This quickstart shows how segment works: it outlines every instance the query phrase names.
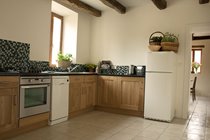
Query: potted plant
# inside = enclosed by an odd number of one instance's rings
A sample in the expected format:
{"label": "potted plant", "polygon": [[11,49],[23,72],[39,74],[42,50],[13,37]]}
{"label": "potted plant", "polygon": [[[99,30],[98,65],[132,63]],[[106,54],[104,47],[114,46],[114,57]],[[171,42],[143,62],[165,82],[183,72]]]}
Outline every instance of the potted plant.
{"label": "potted plant", "polygon": [[161,44],[160,46],[162,38],[164,34],[162,32],[158,31],[157,31],[155,32],[154,32],[150,35],[149,40],[149,46],[148,46],[151,51],[159,51],[161,47]]}
{"label": "potted plant", "polygon": [[192,66],[194,70],[192,71],[195,72],[196,75],[198,72],[198,68],[202,65],[200,63],[196,62],[192,62]]}
{"label": "potted plant", "polygon": [[161,50],[164,51],[172,51],[177,52],[178,50],[179,43],[178,42],[178,37],[175,35],[171,33],[167,32],[166,32],[163,37],[161,41]]}
{"label": "potted plant", "polygon": [[92,64],[85,64],[85,68],[90,72],[95,72],[96,66],[98,65]]}
{"label": "potted plant", "polygon": [[58,67],[66,68],[69,67],[72,61],[72,55],[70,54],[65,54],[65,55],[60,52],[61,53],[58,53],[57,57],[58,55],[57,63],[58,61]]}
{"label": "potted plant", "polygon": [[150,38],[149,43],[151,45],[160,45],[161,44],[162,36],[154,36]]}

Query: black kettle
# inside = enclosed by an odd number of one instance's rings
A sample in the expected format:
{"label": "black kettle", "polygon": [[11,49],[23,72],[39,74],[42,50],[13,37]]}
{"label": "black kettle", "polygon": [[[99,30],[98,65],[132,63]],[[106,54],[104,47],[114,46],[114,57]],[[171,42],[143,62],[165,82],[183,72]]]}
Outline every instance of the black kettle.
{"label": "black kettle", "polygon": [[130,75],[136,75],[136,71],[137,67],[135,65],[131,65],[130,68]]}

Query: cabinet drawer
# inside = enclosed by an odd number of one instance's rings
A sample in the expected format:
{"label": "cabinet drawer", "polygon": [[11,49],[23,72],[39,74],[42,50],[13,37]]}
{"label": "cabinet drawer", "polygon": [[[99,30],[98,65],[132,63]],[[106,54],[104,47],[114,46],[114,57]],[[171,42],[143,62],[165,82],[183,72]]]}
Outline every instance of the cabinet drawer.
{"label": "cabinet drawer", "polygon": [[70,77],[69,80],[70,78],[70,83],[82,83],[84,80],[84,76],[80,76],[76,75],[74,76],[70,76]]}
{"label": "cabinet drawer", "polygon": [[19,85],[19,77],[17,76],[0,76],[0,88],[16,87],[20,86]]}
{"label": "cabinet drawer", "polygon": [[87,82],[96,82],[96,76],[91,75],[93,76],[84,76],[84,81]]}

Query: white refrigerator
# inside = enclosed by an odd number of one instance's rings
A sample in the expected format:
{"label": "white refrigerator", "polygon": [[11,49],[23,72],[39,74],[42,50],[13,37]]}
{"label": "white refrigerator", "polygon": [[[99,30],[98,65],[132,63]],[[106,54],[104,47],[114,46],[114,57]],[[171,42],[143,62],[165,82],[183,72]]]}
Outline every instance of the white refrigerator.
{"label": "white refrigerator", "polygon": [[176,55],[175,53],[171,51],[167,52],[163,52],[148,52],[146,55],[146,73],[145,96],[144,117],[148,119],[158,120],[163,121],[171,122],[174,116],[175,112],[175,105],[176,83]]}

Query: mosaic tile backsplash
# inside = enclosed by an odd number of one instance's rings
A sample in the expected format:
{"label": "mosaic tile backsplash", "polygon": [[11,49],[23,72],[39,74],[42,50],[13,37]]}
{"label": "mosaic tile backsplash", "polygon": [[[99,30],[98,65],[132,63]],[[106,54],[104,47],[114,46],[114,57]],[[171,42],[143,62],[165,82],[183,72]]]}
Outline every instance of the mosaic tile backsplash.
{"label": "mosaic tile backsplash", "polygon": [[[31,60],[29,59],[30,51],[30,44],[26,43],[19,42],[2,39],[0,39],[0,68],[8,69],[17,71],[22,72],[30,72],[34,73],[44,71],[68,71],[68,69],[61,69],[63,68],[55,67],[50,67],[49,62],[47,61],[37,61]],[[116,66],[116,69],[101,69],[99,73],[103,74],[116,75],[128,75],[129,71],[129,66]],[[70,68],[69,69],[70,70],[73,72],[84,72],[88,71],[84,64],[71,64]]]}
{"label": "mosaic tile backsplash", "polygon": [[29,61],[30,45],[31,44],[25,43],[24,43],[13,41],[8,40],[0,39],[0,67],[8,68],[13,69],[18,69],[23,68],[23,69],[27,67]]}
{"label": "mosaic tile backsplash", "polygon": [[116,66],[116,69],[102,69],[100,70],[100,74],[115,75],[128,75],[129,73],[129,66]]}

